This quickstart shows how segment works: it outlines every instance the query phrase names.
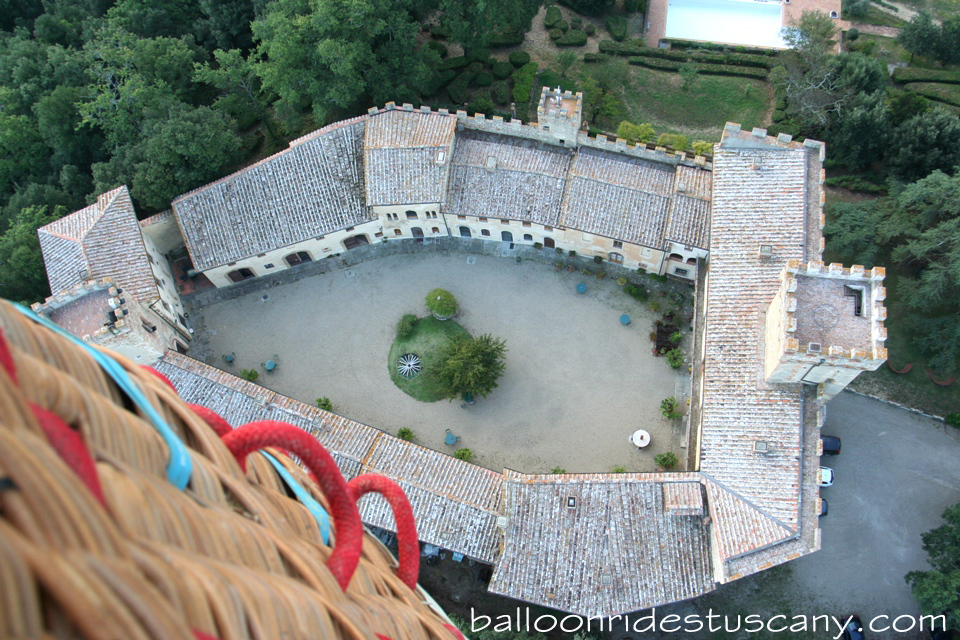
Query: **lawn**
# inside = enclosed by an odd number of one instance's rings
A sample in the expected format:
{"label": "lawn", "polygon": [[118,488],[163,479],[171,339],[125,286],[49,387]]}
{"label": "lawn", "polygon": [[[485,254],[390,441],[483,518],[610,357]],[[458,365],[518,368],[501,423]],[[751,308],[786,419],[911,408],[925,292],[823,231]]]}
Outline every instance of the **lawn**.
{"label": "lawn", "polygon": [[934,83],[919,82],[906,84],[906,88],[934,101],[946,103],[956,106],[960,106],[960,85]]}
{"label": "lawn", "polygon": [[934,18],[941,21],[957,14],[960,10],[960,0],[907,0],[903,3],[917,10],[926,10],[930,12]]}
{"label": "lawn", "polygon": [[[434,402],[445,398],[430,372],[436,362],[439,352],[448,341],[458,335],[470,335],[464,328],[452,320],[438,321],[432,315],[417,320],[411,333],[405,338],[397,338],[391,347],[388,359],[388,365],[391,378],[397,387],[412,397],[423,402]],[[424,370],[412,379],[403,378],[398,374],[396,364],[400,356],[409,353],[418,354]]]}
{"label": "lawn", "polygon": [[854,23],[861,23],[882,26],[886,26],[898,28],[905,25],[907,21],[872,5],[864,18],[854,18],[850,16],[844,10],[842,19],[849,20]]}
{"label": "lawn", "polygon": [[[773,99],[772,85],[764,81],[735,77],[698,75],[691,87],[685,90],[680,75],[629,65],[630,82],[624,89],[631,122],[652,124],[658,133],[666,132],[686,134],[690,139],[718,140],[724,122],[737,122],[747,129],[766,125],[766,116]],[[611,61],[606,64],[622,62]]]}

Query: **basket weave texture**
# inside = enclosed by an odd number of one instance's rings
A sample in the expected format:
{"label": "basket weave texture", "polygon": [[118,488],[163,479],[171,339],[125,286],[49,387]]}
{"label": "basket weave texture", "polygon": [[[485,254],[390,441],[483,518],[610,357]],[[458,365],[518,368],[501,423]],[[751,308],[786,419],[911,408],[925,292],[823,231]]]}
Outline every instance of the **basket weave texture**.
{"label": "basket weave texture", "polygon": [[[171,449],[142,408],[103,370],[91,350],[39,324],[9,303],[0,300],[0,624],[1,638],[77,637],[122,639],[175,638],[273,639],[278,638],[463,638],[419,588],[412,589],[398,576],[395,558],[369,532],[353,536],[341,516],[323,470],[311,469],[323,489],[287,453],[308,461],[302,451],[267,450],[333,518],[332,541],[326,545],[316,517],[292,495],[265,454],[236,455],[235,441],[247,427],[218,436],[215,417],[189,408],[159,374],[109,353],[186,448],[191,468],[188,487],[181,489],[169,480]],[[340,574],[328,567],[332,556],[351,545],[360,552],[355,570]],[[367,487],[349,486],[350,505],[378,482],[367,480]]]}

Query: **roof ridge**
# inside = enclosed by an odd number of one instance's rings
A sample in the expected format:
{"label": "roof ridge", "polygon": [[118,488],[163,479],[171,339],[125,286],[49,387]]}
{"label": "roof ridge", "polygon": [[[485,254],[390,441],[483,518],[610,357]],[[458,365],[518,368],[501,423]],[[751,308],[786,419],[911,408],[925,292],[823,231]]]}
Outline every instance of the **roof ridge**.
{"label": "roof ridge", "polygon": [[713,483],[719,488],[733,496],[737,499],[750,507],[757,512],[792,534],[797,534],[799,531],[794,529],[774,516],[768,513],[762,508],[758,506],[752,501],[706,472],[701,471],[702,476],[708,481]]}

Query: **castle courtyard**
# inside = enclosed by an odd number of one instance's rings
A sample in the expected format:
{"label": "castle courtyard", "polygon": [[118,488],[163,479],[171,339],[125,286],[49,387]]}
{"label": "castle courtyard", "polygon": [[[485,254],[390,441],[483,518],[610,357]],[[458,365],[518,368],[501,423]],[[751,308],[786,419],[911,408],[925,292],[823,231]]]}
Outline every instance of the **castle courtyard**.
{"label": "castle courtyard", "polygon": [[[384,257],[206,306],[193,321],[201,326],[190,355],[232,373],[251,368],[261,372],[257,383],[277,392],[311,404],[320,396],[330,397],[335,413],[394,434],[403,426],[414,430],[416,443],[448,454],[463,446],[475,452],[474,462],[496,471],[506,468],[535,474],[559,467],[570,473],[607,472],[620,465],[631,471],[654,471],[654,455],[670,450],[685,459],[680,421],[675,424],[661,416],[660,402],[675,394],[685,407],[686,369],[677,374],[663,359],[653,357],[648,335],[657,314],[625,294],[613,279],[600,279],[532,262],[454,252]],[[390,379],[387,359],[398,319],[405,313],[428,315],[422,299],[434,286],[450,290],[461,304],[455,319],[474,336],[486,333],[507,340],[507,370],[492,394],[465,408],[460,401],[423,403],[404,394]],[[651,433],[652,444],[640,451],[627,440],[639,428]],[[453,447],[443,444],[447,428],[462,439]],[[277,369],[269,374],[260,366],[277,354]],[[236,352],[236,362],[228,366],[221,355]],[[588,285],[585,295],[575,292],[580,281]],[[624,312],[632,317],[628,327],[619,322]],[[689,348],[689,333],[681,346]]]}

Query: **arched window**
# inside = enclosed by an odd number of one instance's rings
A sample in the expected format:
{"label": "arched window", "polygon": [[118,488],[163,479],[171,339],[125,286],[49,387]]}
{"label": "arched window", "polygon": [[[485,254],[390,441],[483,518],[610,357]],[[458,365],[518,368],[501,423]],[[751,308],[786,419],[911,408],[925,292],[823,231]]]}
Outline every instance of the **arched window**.
{"label": "arched window", "polygon": [[623,264],[623,255],[615,252],[611,252],[608,256],[608,260],[612,263],[619,264]]}
{"label": "arched window", "polygon": [[409,220],[417,220],[418,216],[416,212],[411,210],[407,210],[409,211],[406,211],[406,218]]}
{"label": "arched window", "polygon": [[470,231],[469,227],[464,226],[460,226],[459,228],[459,232],[461,237],[470,238],[472,234],[471,233],[471,229]]}
{"label": "arched window", "polygon": [[533,236],[530,234],[524,234],[522,239],[526,242],[533,242]]}
{"label": "arched window", "polygon": [[348,250],[369,244],[369,238],[364,234],[359,234],[346,238],[343,242],[343,246]]}
{"label": "arched window", "polygon": [[441,233],[440,232],[439,228],[437,227],[432,227],[432,233],[437,234]]}
{"label": "arched window", "polygon": [[507,231],[502,231],[501,234],[501,240],[505,242],[513,242],[513,236],[511,232]]}
{"label": "arched window", "polygon": [[296,266],[300,264],[312,261],[312,258],[308,252],[304,251],[301,251],[289,254],[284,259],[290,267]]}
{"label": "arched window", "polygon": [[674,253],[671,253],[668,259],[682,262],[685,260],[684,259],[682,255]]}
{"label": "arched window", "polygon": [[394,232],[395,236],[400,236],[402,235],[402,231],[399,229],[394,229]]}
{"label": "arched window", "polygon": [[555,248],[555,242],[553,238],[549,237],[544,237],[543,242],[544,247],[547,248]]}
{"label": "arched window", "polygon": [[227,276],[232,282],[238,282],[255,277],[254,273],[251,269],[247,268],[239,268],[228,273]]}
{"label": "arched window", "polygon": [[490,231],[486,229],[482,229],[481,231],[481,235],[485,237],[489,237],[490,235]]}

